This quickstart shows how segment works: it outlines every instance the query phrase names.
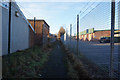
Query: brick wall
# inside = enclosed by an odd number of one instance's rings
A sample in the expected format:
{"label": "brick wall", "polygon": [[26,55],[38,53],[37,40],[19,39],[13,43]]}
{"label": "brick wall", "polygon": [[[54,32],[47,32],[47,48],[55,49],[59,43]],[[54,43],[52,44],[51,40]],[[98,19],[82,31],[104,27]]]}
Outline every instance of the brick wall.
{"label": "brick wall", "polygon": [[94,33],[90,33],[92,34],[88,34],[88,41],[94,40],[93,39]]}
{"label": "brick wall", "polygon": [[[44,22],[42,21],[36,21],[35,24],[35,32],[38,34],[42,34],[42,31]],[[33,28],[34,28],[34,20],[29,20],[29,21]]]}
{"label": "brick wall", "polygon": [[106,36],[110,36],[111,32],[110,30],[108,31],[96,31],[94,34],[94,38],[98,40],[101,38],[99,37]]}
{"label": "brick wall", "polygon": [[42,45],[43,41],[43,39],[42,34],[36,34],[35,37],[35,44],[38,45]]}
{"label": "brick wall", "polygon": [[[35,25],[35,33],[36,31],[35,40],[35,44],[38,45],[42,45],[43,43],[46,44],[48,39],[47,38],[48,34],[49,36],[49,27],[45,21],[43,20],[36,20]],[[34,20],[28,20],[31,24],[34,29]]]}
{"label": "brick wall", "polygon": [[29,27],[30,31],[29,29],[30,33],[29,31],[29,46],[30,48],[34,46],[34,34],[33,30]]}

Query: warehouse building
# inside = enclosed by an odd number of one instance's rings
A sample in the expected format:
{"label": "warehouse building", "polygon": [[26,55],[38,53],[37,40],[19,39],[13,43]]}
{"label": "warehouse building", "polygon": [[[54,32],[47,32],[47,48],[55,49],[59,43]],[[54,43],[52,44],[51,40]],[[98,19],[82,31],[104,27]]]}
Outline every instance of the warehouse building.
{"label": "warehouse building", "polygon": [[[19,50],[23,50],[29,48],[30,46],[30,32],[33,33],[34,33],[34,29],[33,28],[24,15],[20,9],[16,2],[12,2],[11,7],[11,29],[10,33],[11,31],[10,38],[10,53],[11,53],[15,52]],[[8,41],[9,43],[8,39],[9,31],[8,33],[9,29],[8,31],[9,27],[9,3],[7,2],[3,2],[5,3],[0,3],[0,26],[1,24],[0,29],[0,49],[1,53],[0,51],[1,55],[0,56],[8,54]]]}
{"label": "warehouse building", "polygon": [[[48,41],[49,31],[50,26],[47,24],[45,20],[42,20],[39,19],[35,20],[35,28],[36,36],[35,34],[36,39],[35,40],[35,44],[38,45],[47,44]],[[32,19],[27,20],[29,21],[29,22],[33,27],[34,29],[34,20]]]}
{"label": "warehouse building", "polygon": [[[79,38],[81,39],[79,40],[86,41],[96,41],[100,40],[101,37],[110,37],[111,31],[112,30],[94,30],[94,28],[90,29],[86,29],[85,31],[80,32]],[[119,33],[120,31],[120,30],[115,30],[115,35],[113,36],[118,37],[120,37]]]}

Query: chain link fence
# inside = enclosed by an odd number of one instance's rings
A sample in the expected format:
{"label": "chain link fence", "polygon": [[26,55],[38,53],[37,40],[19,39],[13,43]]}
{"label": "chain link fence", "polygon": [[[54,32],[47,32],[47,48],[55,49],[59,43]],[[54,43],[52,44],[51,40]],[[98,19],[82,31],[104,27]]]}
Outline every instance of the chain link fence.
{"label": "chain link fence", "polygon": [[[97,78],[110,78],[110,74],[109,76],[110,70],[110,58],[111,48],[110,44],[111,34],[111,1],[107,2],[86,2],[86,6],[80,11],[79,16],[79,40],[77,41],[77,21],[77,17],[76,15],[76,19],[66,30],[66,32],[64,36],[64,40],[62,39],[63,42],[68,49],[72,52],[83,62],[84,66],[88,71],[91,76]],[[120,2],[116,0],[115,5],[115,22],[114,39],[114,48],[113,59],[113,63],[112,67],[114,68],[112,72],[113,74],[112,78],[119,79],[120,77],[120,63],[119,65],[120,59],[118,55],[120,55],[119,52],[119,46],[120,34],[119,36],[120,30],[119,28],[120,26],[119,18],[120,19],[118,14],[120,13]],[[77,49],[78,47],[78,51]]]}

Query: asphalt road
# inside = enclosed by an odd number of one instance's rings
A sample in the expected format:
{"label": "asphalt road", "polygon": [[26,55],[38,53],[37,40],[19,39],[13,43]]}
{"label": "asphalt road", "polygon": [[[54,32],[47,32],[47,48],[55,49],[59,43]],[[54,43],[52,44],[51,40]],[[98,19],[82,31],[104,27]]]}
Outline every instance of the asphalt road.
{"label": "asphalt road", "polygon": [[[102,68],[109,69],[110,61],[110,43],[105,43],[93,42],[83,41],[79,41],[79,50],[82,54],[86,56],[87,58],[88,59],[98,65]],[[114,70],[117,71],[118,69],[118,54],[120,51],[119,47],[120,49],[120,44],[116,43],[115,42],[114,49],[114,55],[113,53],[114,61]],[[71,51],[76,51],[77,40],[76,42],[76,40],[72,40],[70,45],[70,41],[65,42],[68,47],[69,47]]]}

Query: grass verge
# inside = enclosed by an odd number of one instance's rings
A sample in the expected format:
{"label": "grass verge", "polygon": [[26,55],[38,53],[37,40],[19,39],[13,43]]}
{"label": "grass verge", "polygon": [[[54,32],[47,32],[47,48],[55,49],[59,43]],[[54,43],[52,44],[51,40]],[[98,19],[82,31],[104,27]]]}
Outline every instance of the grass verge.
{"label": "grass verge", "polygon": [[68,78],[72,80],[76,79],[74,80],[87,79],[85,78],[89,79],[88,78],[90,79],[88,75],[88,73],[79,59],[78,60],[74,54],[69,52],[68,49],[66,49],[64,45],[61,43],[62,47],[66,54],[65,55],[65,60],[64,60],[68,70]]}
{"label": "grass verge", "polygon": [[44,66],[44,65],[48,60],[49,55],[55,44],[56,43],[53,43],[48,45],[44,48],[37,46],[36,46],[33,48],[21,51],[13,53],[9,56],[7,55],[2,57],[2,77],[5,78],[39,78],[40,76],[39,74],[41,70]]}

